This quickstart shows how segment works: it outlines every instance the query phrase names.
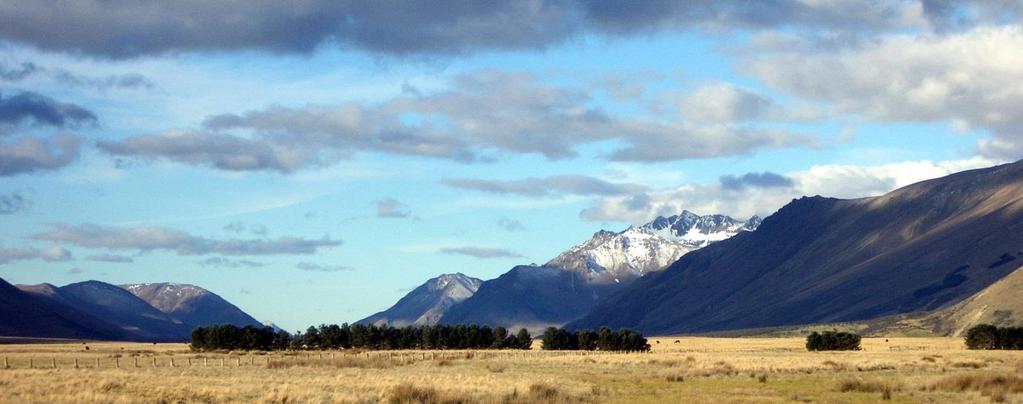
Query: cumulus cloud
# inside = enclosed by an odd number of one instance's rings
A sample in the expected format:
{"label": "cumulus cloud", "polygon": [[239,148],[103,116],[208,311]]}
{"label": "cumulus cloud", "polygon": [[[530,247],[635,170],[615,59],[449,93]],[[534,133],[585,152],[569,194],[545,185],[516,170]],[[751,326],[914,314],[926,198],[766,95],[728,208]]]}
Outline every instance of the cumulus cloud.
{"label": "cumulus cloud", "polygon": [[97,119],[94,113],[78,105],[56,101],[49,97],[33,92],[22,91],[12,95],[0,93],[0,135],[5,127],[9,131],[16,126],[30,124],[39,126],[70,127],[86,124],[95,124]]}
{"label": "cumulus cloud", "polygon": [[406,218],[411,217],[411,213],[408,209],[406,205],[392,198],[383,198],[385,199],[378,200],[374,202],[377,210],[376,216],[380,218]]}
{"label": "cumulus cloud", "polygon": [[1023,157],[1023,118],[1018,107],[1023,104],[1023,88],[1017,84],[1023,81],[1023,27],[1017,26],[984,27],[942,36],[920,36],[898,35],[886,37],[869,46],[832,52],[798,50],[771,52],[746,60],[746,68],[772,87],[807,99],[826,102],[836,112],[854,114],[877,121],[948,122],[960,130],[977,129],[989,131],[993,136],[977,145],[980,155],[995,159],[1015,159]]}
{"label": "cumulus cloud", "polygon": [[120,255],[110,254],[95,254],[87,257],[86,259],[90,261],[104,262],[109,263],[132,263],[135,261],[132,257]]}
{"label": "cumulus cloud", "polygon": [[740,121],[756,119],[768,113],[774,106],[772,101],[766,97],[752,90],[741,88],[729,83],[712,83],[700,87],[690,94],[685,96],[681,104],[682,114],[693,119],[708,121]]}
{"label": "cumulus cloud", "polygon": [[[489,162],[499,153],[536,154],[552,159],[575,157],[579,146],[614,139],[625,145],[609,157],[618,160],[658,161],[743,155],[758,149],[816,145],[815,137],[782,129],[760,128],[733,121],[687,121],[682,115],[668,121],[648,116],[619,117],[592,105],[591,95],[582,88],[549,84],[530,73],[482,71],[451,78],[446,89],[428,94],[404,94],[375,106],[349,102],[338,105],[278,106],[237,114],[224,114],[207,117],[201,130],[177,130],[132,136],[125,139],[100,141],[97,147],[113,155],[158,159],[228,170],[268,170],[288,173],[302,168],[326,166],[359,152],[422,156],[464,162]],[[736,106],[738,117],[749,118],[751,107],[741,102]]]}
{"label": "cumulus cloud", "polygon": [[88,248],[100,248],[114,250],[131,250],[145,252],[160,250],[174,251],[179,255],[304,255],[316,253],[320,249],[341,245],[341,241],[325,236],[319,239],[307,239],[296,237],[280,237],[276,239],[236,239],[218,240],[192,235],[179,230],[160,227],[144,227],[118,228],[92,224],[69,225],[65,224],[53,224],[47,231],[31,236],[35,239],[66,243]]}
{"label": "cumulus cloud", "polygon": [[454,247],[442,248],[437,251],[440,253],[450,255],[458,255],[467,256],[480,259],[511,258],[521,258],[522,255],[505,249],[495,248],[476,247],[470,246],[466,246],[462,247]]}
{"label": "cumulus cloud", "polygon": [[256,268],[265,266],[265,263],[248,260],[235,260],[222,257],[210,257],[198,262],[199,266],[210,267],[237,268]]}
{"label": "cumulus cloud", "polygon": [[599,195],[619,195],[642,190],[646,188],[637,184],[615,183],[592,177],[580,175],[564,175],[539,178],[528,178],[520,180],[449,179],[443,181],[447,186],[458,188],[500,194],[511,194],[532,197],[562,197],[570,195],[580,195],[584,196]]}
{"label": "cumulus cloud", "polygon": [[0,214],[11,214],[23,210],[31,203],[19,193],[10,193],[8,194],[0,194]]}
{"label": "cumulus cloud", "polygon": [[77,136],[69,134],[62,134],[45,138],[41,137],[25,136],[9,141],[0,141],[0,176],[9,176],[39,171],[56,170],[69,164],[78,157],[80,148],[80,140]]}
{"label": "cumulus cloud", "polygon": [[790,187],[794,185],[794,181],[788,177],[767,171],[760,173],[748,173],[741,176],[729,175],[720,177],[721,188],[728,190],[739,190],[749,187],[759,187],[763,188],[778,187]]}
{"label": "cumulus cloud", "polygon": [[30,260],[38,259],[49,262],[60,262],[69,261],[73,258],[71,252],[61,247],[53,247],[42,249],[33,247],[7,248],[0,247],[0,264],[5,264],[13,261]]}
{"label": "cumulus cloud", "polygon": [[316,263],[308,262],[303,262],[296,264],[296,268],[303,271],[320,272],[341,272],[354,271],[350,267],[338,265],[325,265]]}
{"label": "cumulus cloud", "polygon": [[903,0],[888,2],[783,0],[764,2],[738,0],[613,2],[588,0],[549,0],[502,2],[446,1],[422,2],[379,2],[314,0],[303,2],[301,7],[273,1],[155,2],[116,1],[83,0],[59,4],[37,3],[0,5],[0,38],[48,50],[110,58],[125,58],[186,51],[226,51],[257,50],[285,53],[308,53],[325,46],[362,50],[376,54],[400,56],[458,55],[491,50],[543,49],[585,35],[630,36],[669,31],[756,29],[786,28],[794,31],[820,29],[861,34],[911,29],[928,30],[950,30],[979,23],[1004,21],[1020,15],[1018,4],[1002,1],[959,1]]}
{"label": "cumulus cloud", "polygon": [[[981,158],[945,162],[913,161],[873,166],[841,165],[815,165],[806,170],[779,174],[765,173],[768,175],[752,173],[740,176],[727,176],[720,181],[705,183],[691,183],[671,188],[655,190],[646,193],[599,198],[580,212],[581,219],[597,221],[623,221],[637,224],[647,222],[658,216],[677,214],[685,209],[702,214],[724,214],[736,217],[767,216],[795,198],[808,195],[819,195],[841,198],[854,198],[879,195],[913,183],[969,169],[987,167],[998,162]],[[766,183],[781,185],[786,178],[791,184],[783,186],[763,186],[766,177]],[[751,187],[750,180],[761,185]],[[740,182],[742,186],[732,183],[733,179]]]}

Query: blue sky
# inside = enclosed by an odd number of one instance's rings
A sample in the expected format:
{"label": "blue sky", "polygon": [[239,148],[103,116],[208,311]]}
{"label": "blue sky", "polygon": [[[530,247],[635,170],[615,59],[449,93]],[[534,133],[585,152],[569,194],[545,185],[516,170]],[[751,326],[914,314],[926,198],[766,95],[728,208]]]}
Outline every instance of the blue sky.
{"label": "blue sky", "polygon": [[233,2],[157,5],[159,20],[137,2],[78,2],[49,10],[29,4],[0,6],[5,25],[0,31],[0,277],[12,283],[68,283],[91,279],[114,283],[166,281],[197,284],[223,296],[256,317],[295,330],[311,324],[354,321],[384,309],[425,279],[454,271],[490,280],[518,264],[542,263],[601,229],[617,230],[686,209],[702,214],[769,215],[793,198],[808,194],[847,197],[875,195],[919,180],[1018,159],[1022,155],[1023,39],[1018,6],[993,2],[813,2],[809,1],[609,4],[565,0],[493,5],[453,1],[441,14],[401,2],[386,6],[331,1],[298,11],[271,1],[232,10]]}

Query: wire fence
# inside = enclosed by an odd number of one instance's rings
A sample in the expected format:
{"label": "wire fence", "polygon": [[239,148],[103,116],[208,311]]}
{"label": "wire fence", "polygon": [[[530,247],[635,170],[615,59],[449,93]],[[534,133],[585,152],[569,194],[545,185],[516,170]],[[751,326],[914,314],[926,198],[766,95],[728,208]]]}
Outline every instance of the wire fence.
{"label": "wire fence", "polygon": [[572,356],[627,355],[640,355],[645,353],[585,351],[553,351],[531,350],[514,351],[502,350],[460,351],[401,351],[326,352],[296,352],[253,354],[229,354],[209,355],[185,353],[144,356],[95,356],[76,357],[66,354],[54,356],[19,355],[3,356],[0,368],[5,369],[119,369],[164,368],[225,367],[273,367],[277,365],[303,365],[312,362],[329,365],[333,361],[368,360],[385,360],[408,364],[424,361],[459,360],[525,359]]}

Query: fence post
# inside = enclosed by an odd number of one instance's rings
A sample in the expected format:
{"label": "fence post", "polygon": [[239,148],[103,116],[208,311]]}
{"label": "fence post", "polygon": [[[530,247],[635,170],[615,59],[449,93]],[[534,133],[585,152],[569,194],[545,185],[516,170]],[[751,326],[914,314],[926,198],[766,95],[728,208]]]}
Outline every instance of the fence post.
{"label": "fence post", "polygon": [[203,366],[206,367],[208,366],[208,362],[207,357],[204,356],[203,359]]}
{"label": "fence post", "polygon": [[4,359],[4,367],[5,369],[9,369],[9,366],[8,357],[5,356]]}
{"label": "fence post", "polygon": [[34,359],[30,357],[30,365],[29,369],[34,368]]}
{"label": "fence post", "polygon": [[56,368],[56,362],[55,357],[51,357],[51,362],[52,368]]}
{"label": "fence post", "polygon": [[157,367],[156,361],[156,357],[154,356],[152,359],[152,367]]}
{"label": "fence post", "polygon": [[134,358],[134,367],[137,368],[138,368],[138,357],[134,357],[133,360]]}
{"label": "fence post", "polygon": [[115,357],[115,368],[118,368],[119,370],[119,357]]}
{"label": "fence post", "polygon": [[170,359],[170,367],[175,367],[174,361],[173,357],[171,358]]}
{"label": "fence post", "polygon": [[221,363],[220,364],[221,367],[225,367],[224,366],[225,361],[223,357],[221,357],[220,360]]}
{"label": "fence post", "polygon": [[192,365],[192,358],[188,357],[190,358],[187,358],[188,363],[188,367],[191,367]]}
{"label": "fence post", "polygon": [[237,366],[240,367],[241,365],[241,358],[240,357],[236,358],[237,360]]}
{"label": "fence post", "polygon": [[77,358],[75,358],[74,361],[74,368],[77,369],[79,368],[79,363]]}

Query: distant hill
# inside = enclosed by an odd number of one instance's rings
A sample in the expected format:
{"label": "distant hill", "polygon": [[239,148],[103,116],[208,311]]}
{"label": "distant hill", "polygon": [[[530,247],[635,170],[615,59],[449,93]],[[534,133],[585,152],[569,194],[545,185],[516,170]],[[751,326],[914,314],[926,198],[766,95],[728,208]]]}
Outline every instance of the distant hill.
{"label": "distant hill", "polygon": [[[21,290],[1,279],[0,280],[0,335],[8,336],[107,340],[127,338],[129,333],[112,324],[83,311],[48,298],[42,297]],[[42,289],[52,289],[52,284],[48,286]]]}
{"label": "distant hill", "polygon": [[117,326],[136,339],[178,341],[187,339],[192,327],[158,310],[121,287],[97,281],[86,281],[55,288],[45,285],[19,286],[26,292],[35,293],[37,297],[50,299],[54,302],[76,308]]}
{"label": "distant hill", "polygon": [[261,325],[252,318],[218,296],[201,288],[189,285],[159,284],[134,285],[139,294],[152,299],[168,312],[161,310],[122,287],[98,281],[81,282],[59,287],[49,284],[14,286],[0,279],[0,335],[21,337],[153,341],[186,341],[195,325],[232,323],[240,325]]}
{"label": "distant hill", "polygon": [[141,283],[121,285],[121,287],[165,314],[188,325],[190,330],[198,326],[221,324],[231,324],[241,327],[248,325],[262,327],[261,323],[235,306],[214,293],[200,287],[186,284],[164,283]]}
{"label": "distant hill", "polygon": [[411,291],[390,308],[359,321],[364,324],[388,325],[398,327],[409,325],[432,325],[437,324],[443,314],[452,306],[463,301],[473,295],[483,281],[459,273],[442,275],[429,280],[422,285]]}
{"label": "distant hill", "polygon": [[[993,285],[1019,267],[1023,253],[1023,161],[985,169],[967,171],[914,184],[877,197],[844,200],[810,196],[795,200],[764,220],[756,232],[744,232],[686,255],[666,270],[643,277],[601,302],[588,315],[568,325],[575,328],[630,327],[651,334],[688,333],[805,324],[859,321],[919,311],[932,311],[957,303]],[[965,313],[960,319],[982,312],[975,309],[989,303],[967,302],[955,313]]]}

